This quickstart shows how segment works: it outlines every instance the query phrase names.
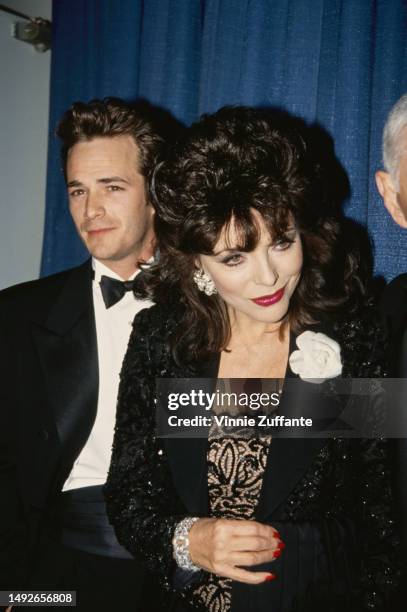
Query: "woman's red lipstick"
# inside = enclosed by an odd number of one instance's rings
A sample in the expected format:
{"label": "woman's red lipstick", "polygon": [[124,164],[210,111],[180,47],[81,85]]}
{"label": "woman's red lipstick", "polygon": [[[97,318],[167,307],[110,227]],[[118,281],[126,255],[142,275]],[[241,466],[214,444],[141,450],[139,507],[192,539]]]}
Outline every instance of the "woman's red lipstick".
{"label": "woman's red lipstick", "polygon": [[280,301],[284,295],[285,287],[283,287],[273,294],[262,296],[252,299],[253,302],[260,306],[267,307],[276,303]]}

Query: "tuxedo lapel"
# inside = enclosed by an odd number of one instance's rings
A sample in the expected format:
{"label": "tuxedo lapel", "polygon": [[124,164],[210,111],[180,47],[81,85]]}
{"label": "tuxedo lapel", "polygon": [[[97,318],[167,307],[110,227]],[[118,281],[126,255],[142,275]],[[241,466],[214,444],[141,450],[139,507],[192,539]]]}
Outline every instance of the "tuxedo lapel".
{"label": "tuxedo lapel", "polygon": [[[327,442],[328,434],[324,435],[324,430],[336,427],[342,410],[344,406],[339,396],[327,390],[326,383],[320,384],[310,383],[302,380],[291,371],[288,364],[284,386],[279,405],[278,414],[291,419],[303,417],[312,419],[314,433],[301,428],[289,432],[289,438],[285,429],[284,437],[277,434],[272,437],[259,502],[255,515],[257,520],[264,521],[285,501]],[[289,355],[296,349],[295,340],[295,335],[291,333]],[[317,332],[330,333],[319,326],[311,330]]]}
{"label": "tuxedo lapel", "polygon": [[45,384],[46,392],[51,412],[67,462],[74,460],[87,440],[96,416],[98,385],[98,367],[95,319],[93,310],[91,266],[89,262],[73,270],[57,297],[45,320],[32,321],[32,337],[38,353]]}
{"label": "tuxedo lapel", "polygon": [[[272,437],[258,506],[255,513],[258,520],[265,520],[287,497],[304,474],[318,453],[326,443],[326,439],[319,437],[314,438],[306,437],[307,433],[298,429],[291,437],[279,437],[278,433]],[[306,383],[294,377],[290,377],[285,381],[290,390],[283,390],[279,407],[278,414],[291,419],[300,417],[313,418],[315,408],[316,390],[309,388],[312,383]]]}

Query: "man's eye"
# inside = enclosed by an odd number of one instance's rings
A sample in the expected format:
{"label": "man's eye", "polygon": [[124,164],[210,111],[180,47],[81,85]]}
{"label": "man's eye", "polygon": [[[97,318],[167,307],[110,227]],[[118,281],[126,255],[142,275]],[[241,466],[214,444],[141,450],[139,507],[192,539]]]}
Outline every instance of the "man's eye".
{"label": "man's eye", "polygon": [[108,190],[111,191],[115,192],[116,191],[122,191],[123,189],[124,188],[117,186],[119,185],[108,185]]}
{"label": "man's eye", "polygon": [[75,189],[69,193],[70,197],[77,197],[81,195],[83,195],[84,191],[83,189]]}
{"label": "man's eye", "polygon": [[241,255],[242,254],[235,254],[225,257],[222,261],[223,264],[230,266],[235,266],[241,263],[243,259]]}

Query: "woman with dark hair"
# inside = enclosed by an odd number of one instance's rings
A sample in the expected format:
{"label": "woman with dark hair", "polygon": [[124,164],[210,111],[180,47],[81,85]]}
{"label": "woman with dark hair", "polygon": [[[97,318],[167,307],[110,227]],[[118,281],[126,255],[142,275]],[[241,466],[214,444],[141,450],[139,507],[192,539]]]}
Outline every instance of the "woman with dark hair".
{"label": "woman with dark hair", "polygon": [[[147,273],[150,293],[157,305],[137,315],[122,372],[113,455],[106,491],[108,510],[120,542],[161,576],[169,590],[177,589],[176,610],[200,609],[215,612],[301,611],[378,610],[384,606],[397,578],[397,539],[393,526],[385,443],[381,440],[342,439],[326,436],[288,438],[271,436],[271,430],[251,435],[226,431],[211,421],[205,438],[159,437],[156,428],[157,379],[212,379],[218,391],[223,380],[248,379],[250,389],[259,387],[259,379],[275,379],[280,396],[279,415],[308,414],[307,393],[328,378],[383,377],[383,348],[375,316],[366,306],[356,255],[347,251],[340,225],[326,199],[319,170],[296,123],[279,114],[245,108],[225,108],[193,125],[156,170],[151,188],[156,210],[155,224],[161,260]],[[318,405],[333,411],[329,398],[320,392]],[[296,382],[293,393],[288,394],[288,382]],[[213,405],[212,414],[222,411],[222,406]]]}

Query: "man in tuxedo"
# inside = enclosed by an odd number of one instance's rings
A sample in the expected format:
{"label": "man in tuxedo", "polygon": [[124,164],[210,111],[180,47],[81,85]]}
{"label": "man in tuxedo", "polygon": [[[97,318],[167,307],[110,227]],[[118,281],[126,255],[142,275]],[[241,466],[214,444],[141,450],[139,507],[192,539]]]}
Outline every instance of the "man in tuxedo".
{"label": "man in tuxedo", "polygon": [[[387,209],[393,219],[400,227],[407,229],[407,94],[404,94],[393,107],[386,121],[383,134],[383,159],[385,170],[376,171],[376,185]],[[386,289],[383,299],[383,309],[388,321],[392,343],[391,357],[392,375],[397,376],[407,376],[407,370],[401,368],[406,365],[403,361],[407,356],[403,354],[402,348],[403,334],[407,326],[407,274],[402,274],[393,280]]]}
{"label": "man in tuxedo", "polygon": [[[387,119],[383,134],[383,158],[385,170],[377,171],[376,176],[377,188],[383,199],[385,206],[395,222],[401,227],[407,229],[407,94],[404,94],[393,107]],[[397,416],[400,420],[400,429],[406,437],[407,427],[407,274],[402,274],[396,278],[386,287],[381,303],[382,311],[385,317],[390,337],[389,359],[391,369],[390,376],[404,379],[399,384],[400,390],[397,396]],[[407,565],[407,438],[401,437],[394,441],[394,475],[399,504],[400,523],[402,530],[403,544],[405,559]],[[405,394],[402,387],[406,387]]]}
{"label": "man in tuxedo", "polygon": [[[142,263],[153,257],[153,210],[148,198],[148,179],[162,150],[164,138],[152,109],[144,104],[129,105],[117,98],[75,104],[65,113],[57,132],[62,141],[62,158],[71,216],[78,232],[92,257],[83,265],[42,279],[22,284],[0,292],[0,364],[2,377],[0,424],[0,590],[27,589],[76,590],[78,608],[85,611],[127,609],[146,611],[153,609],[151,580],[137,562],[118,542],[106,516],[102,489],[109,466],[115,419],[116,398],[122,362],[136,312],[151,305],[148,301],[136,299],[132,291]],[[141,595],[145,583],[149,585],[147,596]]]}

